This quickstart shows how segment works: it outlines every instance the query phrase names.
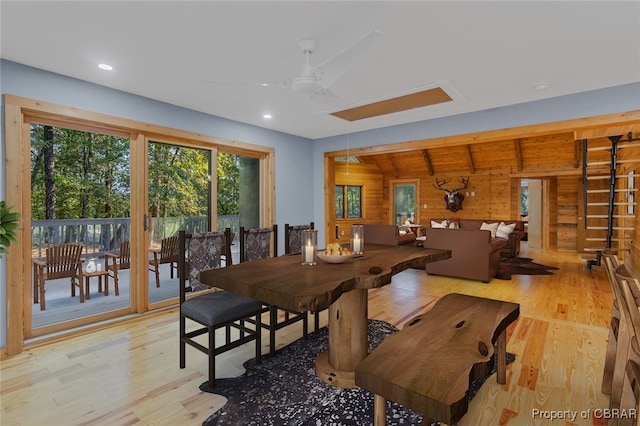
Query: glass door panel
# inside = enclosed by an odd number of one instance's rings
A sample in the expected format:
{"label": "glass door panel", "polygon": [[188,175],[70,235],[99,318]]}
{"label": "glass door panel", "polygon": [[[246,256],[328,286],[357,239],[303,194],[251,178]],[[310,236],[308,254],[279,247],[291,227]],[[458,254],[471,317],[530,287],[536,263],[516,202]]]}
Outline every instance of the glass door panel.
{"label": "glass door panel", "polygon": [[415,223],[416,219],[416,185],[411,183],[409,184],[394,184],[394,216],[396,225],[405,225],[408,221],[411,223]]}
{"label": "glass door panel", "polygon": [[[38,334],[37,329],[52,326],[65,329],[55,324],[70,322],[70,327],[105,319],[105,313],[124,309],[129,313],[131,308],[128,272],[122,271],[116,296],[114,281],[107,276],[105,261],[108,254],[117,253],[122,243],[129,242],[130,232],[130,140],[126,138],[34,123],[31,127],[31,192],[33,285],[29,283],[32,293],[31,328]],[[80,257],[85,275],[81,284],[84,288],[71,284],[79,281],[73,268],[55,278],[55,269],[61,269],[62,256],[47,261],[47,249],[51,253],[68,244],[81,245]]]}
{"label": "glass door panel", "polygon": [[179,297],[179,293],[177,269],[175,240],[180,230],[184,230],[188,233],[208,232],[211,228],[211,151],[208,150],[156,142],[148,142],[148,204],[150,220],[150,232],[148,288],[148,300],[150,305],[170,301]]}
{"label": "glass door panel", "polygon": [[232,255],[233,263],[239,263],[239,250],[238,235],[240,227],[253,228],[261,226],[261,197],[260,174],[260,159],[222,152],[218,152],[217,161],[217,230],[222,231],[226,228],[230,228],[234,235],[234,239],[232,247]]}

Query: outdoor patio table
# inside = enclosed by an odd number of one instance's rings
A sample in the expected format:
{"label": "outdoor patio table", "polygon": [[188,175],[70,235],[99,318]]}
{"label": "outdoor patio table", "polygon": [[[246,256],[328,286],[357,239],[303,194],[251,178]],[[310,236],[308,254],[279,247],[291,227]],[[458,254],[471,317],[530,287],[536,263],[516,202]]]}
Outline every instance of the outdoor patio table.
{"label": "outdoor patio table", "polygon": [[300,255],[290,255],[253,261],[202,272],[200,278],[201,283],[230,291],[297,312],[314,311],[329,307],[329,336],[328,351],[321,353],[316,360],[316,373],[324,382],[342,387],[355,387],[355,368],[368,354],[367,334],[368,304],[367,290],[390,284],[392,275],[413,267],[423,268],[427,263],[450,258],[450,250],[427,249],[410,246],[397,246],[366,244],[364,254],[340,264],[330,264],[319,260],[316,266],[302,266]]}

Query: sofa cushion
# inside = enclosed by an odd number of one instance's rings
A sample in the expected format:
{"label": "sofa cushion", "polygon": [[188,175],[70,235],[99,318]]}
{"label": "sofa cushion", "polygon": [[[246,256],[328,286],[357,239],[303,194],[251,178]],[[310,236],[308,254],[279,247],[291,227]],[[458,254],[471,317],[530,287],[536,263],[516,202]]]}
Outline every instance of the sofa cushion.
{"label": "sofa cushion", "polygon": [[441,222],[431,220],[431,228],[448,228],[446,220],[444,220]]}
{"label": "sofa cushion", "polygon": [[483,222],[480,227],[481,230],[489,230],[491,233],[491,237],[496,239],[496,235],[499,223],[494,223],[488,224],[490,223]]}
{"label": "sofa cushion", "polygon": [[496,234],[496,238],[508,239],[510,234],[514,231],[516,224],[515,222],[507,225],[505,222],[500,222],[497,229]]}

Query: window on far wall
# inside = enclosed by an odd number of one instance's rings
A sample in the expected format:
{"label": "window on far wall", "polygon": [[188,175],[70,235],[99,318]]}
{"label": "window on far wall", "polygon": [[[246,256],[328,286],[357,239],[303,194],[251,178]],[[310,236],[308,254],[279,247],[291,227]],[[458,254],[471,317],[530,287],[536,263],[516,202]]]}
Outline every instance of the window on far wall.
{"label": "window on far wall", "polygon": [[362,186],[352,185],[335,185],[335,215],[336,219],[356,219],[362,217]]}

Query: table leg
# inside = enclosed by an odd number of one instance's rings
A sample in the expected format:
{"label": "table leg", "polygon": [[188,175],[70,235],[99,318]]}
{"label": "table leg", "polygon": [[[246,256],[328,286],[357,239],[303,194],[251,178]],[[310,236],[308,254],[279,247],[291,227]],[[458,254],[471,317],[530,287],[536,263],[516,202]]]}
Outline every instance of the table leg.
{"label": "table leg", "polygon": [[336,386],[348,388],[355,388],[355,367],[368,355],[367,319],[368,321],[368,294],[366,289],[356,289],[341,295],[339,299],[329,307],[329,336],[328,351],[321,353],[316,360],[316,373],[325,382]]}
{"label": "table leg", "polygon": [[[84,275],[84,279],[85,283],[84,282],[85,288],[85,299],[90,299],[90,276],[86,275]],[[82,284],[82,279],[81,281],[81,286]]]}
{"label": "table leg", "polygon": [[374,394],[374,426],[386,426],[386,407],[387,409],[386,399],[380,395]]}
{"label": "table leg", "polygon": [[506,384],[506,330],[503,330],[498,337],[495,345],[497,354],[497,382],[500,384]]}

